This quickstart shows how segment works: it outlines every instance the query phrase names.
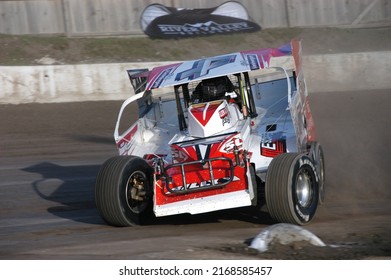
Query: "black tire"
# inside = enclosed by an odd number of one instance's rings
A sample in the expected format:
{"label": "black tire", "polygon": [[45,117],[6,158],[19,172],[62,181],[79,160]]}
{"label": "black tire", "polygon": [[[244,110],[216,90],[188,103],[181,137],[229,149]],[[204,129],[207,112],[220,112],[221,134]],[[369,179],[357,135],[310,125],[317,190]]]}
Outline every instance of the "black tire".
{"label": "black tire", "polygon": [[[96,207],[107,224],[114,226],[131,226],[143,224],[153,215],[152,169],[143,159],[133,156],[116,156],[106,161],[101,167],[96,180],[95,189],[95,199]],[[134,188],[137,184],[138,188]]]}
{"label": "black tire", "polygon": [[266,176],[265,193],[267,206],[269,213],[274,220],[284,223],[290,223],[300,225],[304,225],[309,223],[316,213],[319,197],[319,188],[317,175],[314,163],[310,157],[304,154],[290,153],[285,153],[279,155],[273,159],[269,166]]}
{"label": "black tire", "polygon": [[319,180],[319,204],[323,204],[325,200],[325,162],[324,157],[323,150],[321,146],[318,142],[314,142],[311,147],[312,154],[311,154],[313,161],[315,164],[316,169]]}

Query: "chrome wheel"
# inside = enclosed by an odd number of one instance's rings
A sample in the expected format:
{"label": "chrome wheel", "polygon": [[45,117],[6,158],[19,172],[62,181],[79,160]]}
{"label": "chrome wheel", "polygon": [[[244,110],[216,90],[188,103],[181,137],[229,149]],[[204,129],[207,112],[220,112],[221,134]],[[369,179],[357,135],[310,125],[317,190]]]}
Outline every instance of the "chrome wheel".
{"label": "chrome wheel", "polygon": [[296,192],[297,200],[301,207],[307,207],[311,202],[312,193],[311,186],[311,179],[307,172],[306,173],[304,169],[298,174],[297,178],[296,187],[297,185]]}

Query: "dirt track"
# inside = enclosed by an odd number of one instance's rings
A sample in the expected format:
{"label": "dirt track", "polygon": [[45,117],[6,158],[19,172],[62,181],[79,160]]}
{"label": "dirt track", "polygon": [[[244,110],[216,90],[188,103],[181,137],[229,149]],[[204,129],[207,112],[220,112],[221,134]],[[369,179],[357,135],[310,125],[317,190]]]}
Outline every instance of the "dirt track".
{"label": "dirt track", "polygon": [[184,215],[160,219],[153,225],[129,228],[115,228],[105,225],[96,211],[93,200],[93,186],[100,164],[109,157],[116,154],[112,134],[116,116],[121,102],[96,102],[53,104],[0,105],[0,221],[0,259],[364,259],[391,259],[391,187],[390,158],[391,128],[389,105],[391,100],[390,90],[364,91],[357,92],[318,93],[310,96],[318,137],[324,148],[326,164],[326,203],[319,209],[316,219],[306,228],[316,234],[327,244],[339,245],[338,248],[320,248],[301,244],[293,246],[275,246],[268,252],[261,254],[247,248],[248,242],[271,222],[266,215],[256,216],[254,209],[239,209],[195,216]]}
{"label": "dirt track", "polygon": [[246,242],[257,235],[269,222],[267,217],[256,217],[253,210],[228,211],[191,217],[187,216],[172,217],[159,220],[157,225],[133,228],[114,228],[104,225],[95,209],[92,196],[94,182],[100,163],[116,153],[112,139],[112,129],[120,102],[98,102],[40,105],[2,105],[0,110],[1,140],[0,179],[0,206],[1,212],[0,259],[113,259],[226,259],[259,258],[295,259],[299,258],[328,259],[391,258],[391,223],[390,159],[389,155],[391,135],[389,104],[391,97],[387,91],[318,94],[311,99],[319,140],[323,144],[326,158],[327,194],[326,204],[321,207],[314,222],[306,227],[328,244],[345,245],[340,248],[302,248],[280,247],[260,255],[248,249]]}

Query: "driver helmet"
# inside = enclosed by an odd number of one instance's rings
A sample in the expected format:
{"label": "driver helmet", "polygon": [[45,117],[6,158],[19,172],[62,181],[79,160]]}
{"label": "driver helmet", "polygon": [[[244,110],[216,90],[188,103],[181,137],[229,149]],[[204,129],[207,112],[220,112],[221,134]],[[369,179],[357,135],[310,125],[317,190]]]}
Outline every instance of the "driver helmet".
{"label": "driver helmet", "polygon": [[226,88],[231,84],[228,78],[229,77],[223,76],[225,77],[220,77],[208,79],[202,81],[202,86],[203,100],[204,102],[216,100],[224,98],[225,94],[230,89]]}

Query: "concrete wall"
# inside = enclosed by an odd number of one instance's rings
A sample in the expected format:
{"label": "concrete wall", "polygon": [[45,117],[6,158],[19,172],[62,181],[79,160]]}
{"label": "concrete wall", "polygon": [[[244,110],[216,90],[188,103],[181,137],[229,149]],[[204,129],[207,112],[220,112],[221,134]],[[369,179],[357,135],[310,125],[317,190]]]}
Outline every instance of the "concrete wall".
{"label": "concrete wall", "polygon": [[304,56],[303,60],[305,75],[309,93],[320,92],[349,91],[379,89],[391,89],[391,79],[389,78],[391,71],[391,51],[384,51],[380,52],[368,52],[346,53],[319,55],[314,55]]}
{"label": "concrete wall", "polygon": [[[40,103],[63,102],[85,101],[94,100],[123,100],[134,93],[127,76],[126,69],[136,68],[157,67],[160,63],[123,63],[121,64],[63,65],[35,66],[0,66],[0,103],[6,104],[8,103],[13,104],[37,102]],[[162,61],[160,64],[168,64]]]}
{"label": "concrete wall", "polygon": [[[153,1],[147,0],[138,1],[134,0],[9,0],[0,2],[0,33],[11,34],[64,34],[68,36],[134,34],[143,34],[139,25],[139,20],[143,11],[149,4],[158,3],[168,6],[187,8],[204,8],[215,7],[227,1],[225,0],[157,0]],[[365,23],[391,21],[391,0],[356,0],[352,1],[332,0],[237,0],[246,7],[251,18],[264,28],[287,27],[354,25]]]}
{"label": "concrete wall", "polygon": [[[30,66],[0,66],[0,103],[9,103],[13,104],[37,102],[43,103],[73,101],[104,100],[123,100],[134,93],[127,76],[126,69],[149,68],[168,63],[162,62],[160,63],[134,63],[112,64],[76,65]],[[309,93],[314,94],[318,92],[349,91],[371,89],[391,89],[391,81],[388,77],[391,72],[391,50],[381,52],[373,52],[315,55],[304,56],[303,60],[306,79]]]}

